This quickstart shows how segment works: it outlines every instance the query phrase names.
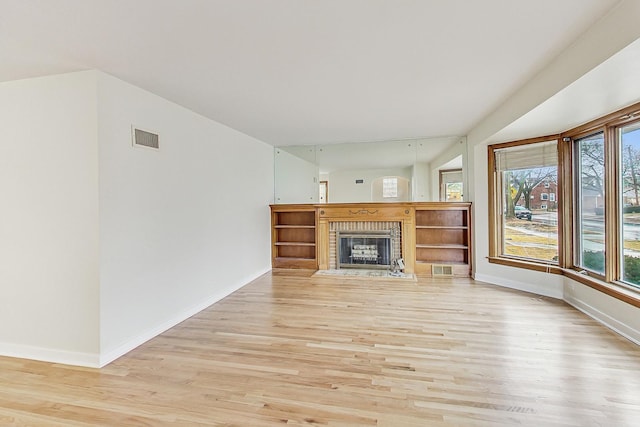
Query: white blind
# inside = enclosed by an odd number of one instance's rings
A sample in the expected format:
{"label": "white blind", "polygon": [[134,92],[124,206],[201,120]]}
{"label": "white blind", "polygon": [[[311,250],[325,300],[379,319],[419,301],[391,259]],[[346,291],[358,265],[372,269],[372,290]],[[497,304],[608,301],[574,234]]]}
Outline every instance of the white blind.
{"label": "white blind", "polygon": [[463,176],[462,171],[448,171],[446,172],[442,172],[441,174],[443,183],[447,183],[462,182],[463,180]]}
{"label": "white blind", "polygon": [[495,150],[496,171],[526,169],[541,167],[557,166],[558,162],[557,145],[557,140],[543,142],[518,146]]}

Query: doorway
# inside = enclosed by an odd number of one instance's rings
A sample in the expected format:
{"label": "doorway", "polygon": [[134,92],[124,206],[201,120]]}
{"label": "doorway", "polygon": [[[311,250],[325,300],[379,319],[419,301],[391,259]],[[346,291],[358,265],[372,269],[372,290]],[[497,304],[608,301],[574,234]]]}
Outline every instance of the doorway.
{"label": "doorway", "polygon": [[319,184],[319,203],[328,203],[328,181],[320,181]]}

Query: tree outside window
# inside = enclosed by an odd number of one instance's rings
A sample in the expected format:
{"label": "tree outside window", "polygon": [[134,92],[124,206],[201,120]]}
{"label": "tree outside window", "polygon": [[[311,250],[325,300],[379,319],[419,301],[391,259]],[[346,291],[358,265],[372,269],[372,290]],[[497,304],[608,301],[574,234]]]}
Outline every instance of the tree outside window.
{"label": "tree outside window", "polygon": [[576,265],[601,275],[605,274],[605,239],[604,206],[605,148],[603,131],[577,140],[574,145],[574,150],[576,162],[574,175],[577,180],[576,185],[577,205],[575,223],[576,233],[576,240],[575,261]]}
{"label": "tree outside window", "polygon": [[621,265],[621,279],[626,282],[635,286],[640,286],[640,205],[639,201],[640,185],[640,123],[635,123],[619,129],[618,135],[621,154],[621,168],[620,172],[621,190],[620,223],[622,227],[622,251],[623,259]]}
{"label": "tree outside window", "polygon": [[[558,175],[557,152],[557,140],[503,147],[497,146],[493,150],[499,194],[499,206],[496,206],[496,211],[499,215],[498,228],[498,256],[524,258],[549,262],[558,262],[558,243],[557,212],[547,212],[547,204],[533,206],[538,193],[533,191],[543,189],[546,183],[556,183]],[[548,200],[548,193],[544,193],[543,200]]]}

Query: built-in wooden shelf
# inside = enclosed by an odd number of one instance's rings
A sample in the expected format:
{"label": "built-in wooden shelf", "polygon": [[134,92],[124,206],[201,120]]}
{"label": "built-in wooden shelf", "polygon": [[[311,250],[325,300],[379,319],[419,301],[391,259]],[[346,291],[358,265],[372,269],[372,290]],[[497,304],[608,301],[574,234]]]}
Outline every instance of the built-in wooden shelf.
{"label": "built-in wooden shelf", "polygon": [[464,245],[448,244],[416,244],[416,248],[430,248],[451,249],[468,249],[468,246]]}
{"label": "built-in wooden shelf", "polygon": [[316,230],[316,209],[311,205],[272,205],[271,209],[272,223],[272,267],[277,268],[300,268],[317,269]]}
{"label": "built-in wooden shelf", "polygon": [[454,276],[468,276],[470,272],[470,203],[432,203],[416,207],[415,222],[416,244],[416,273],[427,275],[432,275],[432,265],[451,265]]}
{"label": "built-in wooden shelf", "polygon": [[451,265],[454,276],[469,276],[470,272],[471,230],[470,203],[426,202],[413,203],[367,203],[300,205],[271,205],[272,227],[272,267],[277,268],[292,268],[325,269],[329,268],[330,222],[368,221],[397,221],[401,226],[402,251],[406,272],[431,275],[433,265]]}
{"label": "built-in wooden shelf", "polygon": [[430,269],[431,264],[437,264],[439,265],[444,264],[456,266],[460,266],[467,267],[468,263],[467,262],[463,262],[449,261],[445,263],[446,262],[439,262],[439,263],[428,261],[430,262],[421,261],[417,261],[416,264],[424,265],[428,265]]}

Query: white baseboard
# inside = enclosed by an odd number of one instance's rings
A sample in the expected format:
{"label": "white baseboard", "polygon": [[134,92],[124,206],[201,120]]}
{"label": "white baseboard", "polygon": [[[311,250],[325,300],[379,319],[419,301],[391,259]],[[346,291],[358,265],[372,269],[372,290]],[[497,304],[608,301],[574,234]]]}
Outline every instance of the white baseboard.
{"label": "white baseboard", "polygon": [[551,286],[548,284],[540,285],[531,283],[521,282],[516,280],[476,273],[474,276],[474,280],[509,288],[523,291],[533,293],[558,299],[563,299],[563,290],[562,286]]}
{"label": "white baseboard", "polygon": [[0,355],[4,356],[42,361],[46,362],[87,367],[96,368],[101,367],[99,363],[100,359],[98,353],[93,353],[75,352],[53,349],[10,343],[0,343]]}
{"label": "white baseboard", "polygon": [[628,325],[619,321],[613,317],[603,312],[583,301],[571,296],[568,296],[563,299],[570,305],[612,330],[628,339],[636,344],[640,345],[640,331],[631,327]]}
{"label": "white baseboard", "polygon": [[110,363],[151,339],[157,336],[226,297],[254,280],[270,271],[270,267],[256,274],[242,279],[234,286],[212,295],[204,301],[193,306],[174,316],[153,328],[146,331],[112,349],[101,354],[99,360],[99,367],[102,367]]}
{"label": "white baseboard", "polygon": [[545,286],[521,282],[515,280],[475,273],[474,280],[505,287],[533,293],[563,300],[572,306],[605,326],[635,343],[640,345],[640,331],[626,324],[603,312],[583,301],[564,293],[563,289],[550,288],[547,283]]}

